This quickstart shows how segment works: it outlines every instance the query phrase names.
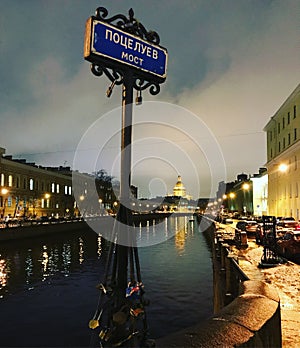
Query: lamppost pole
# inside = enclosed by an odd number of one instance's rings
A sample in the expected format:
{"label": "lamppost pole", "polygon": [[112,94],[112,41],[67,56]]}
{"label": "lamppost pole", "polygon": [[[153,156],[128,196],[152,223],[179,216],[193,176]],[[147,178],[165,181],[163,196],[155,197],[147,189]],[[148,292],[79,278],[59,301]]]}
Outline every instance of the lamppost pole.
{"label": "lamppost pole", "polygon": [[[131,166],[131,152],[132,130],[132,120],[133,98],[133,83],[132,74],[129,72],[123,76],[122,97],[122,118],[121,141],[121,156],[120,191],[120,206],[116,219],[126,226],[132,226],[132,219],[130,205]],[[118,254],[117,271],[116,278],[120,294],[123,294],[120,299],[122,302],[122,297],[125,297],[125,290],[127,286],[128,254],[128,245],[131,245],[133,241],[128,240],[128,243],[117,245]],[[122,229],[122,234],[126,233],[127,228]],[[130,235],[123,236],[122,239],[130,238]]]}

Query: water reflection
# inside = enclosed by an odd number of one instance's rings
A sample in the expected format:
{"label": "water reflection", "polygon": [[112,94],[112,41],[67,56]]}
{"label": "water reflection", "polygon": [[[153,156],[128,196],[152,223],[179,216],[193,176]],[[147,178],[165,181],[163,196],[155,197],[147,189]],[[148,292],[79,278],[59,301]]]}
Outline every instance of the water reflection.
{"label": "water reflection", "polygon": [[32,250],[30,249],[28,249],[27,255],[25,261],[25,268],[26,284],[30,284],[31,283],[31,279],[33,274],[33,266],[32,253],[31,255]]}
{"label": "water reflection", "polygon": [[197,225],[193,223],[196,222],[191,218],[185,217],[177,218],[176,216],[175,221],[175,239],[174,237],[175,245],[177,251],[180,256],[184,254],[185,252],[185,245],[188,238],[194,235],[194,230],[196,226]]}
{"label": "water reflection", "polygon": [[[0,244],[0,296],[1,312],[5,314],[5,321],[0,319],[0,325],[6,337],[0,339],[3,345],[18,346],[42,346],[44,339],[53,346],[62,346],[62,342],[69,346],[88,346],[90,332],[86,324],[94,312],[98,300],[99,292],[95,289],[96,283],[102,282],[108,253],[109,243],[98,234],[84,230],[76,233],[31,239]],[[141,240],[164,239],[164,242],[139,249],[139,253],[143,282],[145,286],[146,296],[150,301],[150,305],[147,309],[150,331],[153,338],[174,332],[178,329],[195,324],[212,313],[212,276],[210,255],[203,237],[199,232],[197,222],[188,217],[171,217],[156,225],[151,221],[136,225],[137,238]],[[26,314],[29,310],[32,316],[25,316],[18,330],[20,338],[16,336],[9,323],[21,312]],[[49,321],[55,327],[51,334],[47,329]],[[35,335],[35,328],[39,326],[39,335]]]}
{"label": "water reflection", "polygon": [[[93,233],[88,237],[85,232],[85,237],[81,236],[74,238],[74,235],[61,237],[62,238],[46,237],[42,242],[38,239],[30,239],[22,241],[16,241],[0,244],[0,298],[23,289],[31,290],[39,282],[45,282],[50,280],[55,275],[61,274],[65,277],[68,277],[73,269],[83,264],[86,259],[85,251],[92,248],[99,259],[103,252],[102,238]],[[91,238],[97,242],[91,246]],[[88,238],[89,246],[85,246]]]}
{"label": "water reflection", "polygon": [[0,290],[6,286],[7,282],[8,274],[9,272],[7,268],[7,264],[5,260],[4,259],[0,259]]}
{"label": "water reflection", "polygon": [[[61,274],[65,277],[68,277],[73,269],[82,265],[91,257],[91,247],[96,259],[102,258],[104,249],[104,240],[101,235],[96,235],[92,231],[88,238],[85,234],[74,235],[57,238],[43,238],[43,240],[35,239],[14,242],[0,245],[0,296],[15,292],[23,288],[28,289],[32,289],[38,281],[45,282],[57,274]],[[152,245],[152,241],[156,238],[166,241],[174,235],[175,250],[181,255],[185,254],[186,241],[194,232],[194,225],[190,222],[191,217],[174,217],[171,219],[166,218],[155,225],[155,220],[141,222],[135,229],[137,233],[137,237],[142,245],[147,245],[148,241]],[[92,238],[95,242],[94,244],[88,239]]]}
{"label": "water reflection", "polygon": [[84,245],[83,241],[81,237],[79,237],[79,262],[81,265],[84,260]]}
{"label": "water reflection", "polygon": [[43,278],[42,279],[43,281],[47,278],[48,274],[48,267],[49,259],[47,251],[47,246],[45,245],[43,245],[43,250],[44,250],[42,254],[42,262],[41,260],[42,268],[42,274]]}
{"label": "water reflection", "polygon": [[97,253],[98,257],[101,257],[102,253],[102,237],[100,234],[97,238]]}

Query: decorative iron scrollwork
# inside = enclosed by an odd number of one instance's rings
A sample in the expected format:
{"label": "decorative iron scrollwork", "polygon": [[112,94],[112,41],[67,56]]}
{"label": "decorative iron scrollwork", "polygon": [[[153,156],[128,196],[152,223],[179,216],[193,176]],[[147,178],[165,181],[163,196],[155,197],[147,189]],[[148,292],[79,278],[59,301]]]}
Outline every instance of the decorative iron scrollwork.
{"label": "decorative iron scrollwork", "polygon": [[149,88],[149,90],[150,94],[155,95],[157,95],[160,91],[160,85],[153,82],[146,81],[142,79],[138,78],[136,78],[133,84],[133,86],[136,90],[141,91],[146,89]]}
{"label": "decorative iron scrollwork", "polygon": [[99,77],[102,76],[103,73],[108,77],[110,81],[117,85],[121,85],[123,82],[123,73],[120,72],[120,71],[113,69],[109,69],[101,65],[93,63],[92,65],[91,63],[91,70],[94,75]]}
{"label": "decorative iron scrollwork", "polygon": [[131,34],[138,36],[142,39],[147,41],[151,43],[159,45],[160,41],[159,35],[154,31],[147,31],[145,27],[136,19],[134,17],[134,12],[132,8],[129,11],[129,15],[128,19],[125,15],[121,14],[114,15],[113,17],[107,18],[108,14],[108,10],[103,7],[98,7],[95,12],[96,18],[104,22],[108,23],[117,27]]}
{"label": "decorative iron scrollwork", "polygon": [[[150,94],[157,95],[160,91],[160,80],[150,76],[149,78],[142,71],[137,71],[125,65],[119,68],[116,64],[104,60],[103,63],[99,60],[96,62],[91,64],[91,70],[94,75],[99,77],[105,74],[111,82],[111,84],[106,93],[109,98],[115,85],[121,85],[124,81],[124,76],[130,76],[132,85],[132,88],[138,91],[137,100],[140,105],[142,99],[141,92],[149,88]],[[95,13],[95,18],[111,25],[123,31],[139,37],[139,38],[152,44],[158,45],[160,41],[159,35],[154,31],[147,31],[143,25],[138,20],[134,18],[134,12],[132,8],[128,11],[128,17],[122,14],[118,14],[108,18],[108,10],[104,7],[98,7]]]}

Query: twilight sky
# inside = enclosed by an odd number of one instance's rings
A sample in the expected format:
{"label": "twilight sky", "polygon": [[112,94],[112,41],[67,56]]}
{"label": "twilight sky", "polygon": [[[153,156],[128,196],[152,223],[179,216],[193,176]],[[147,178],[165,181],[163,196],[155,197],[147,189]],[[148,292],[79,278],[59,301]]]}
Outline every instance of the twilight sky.
{"label": "twilight sky", "polygon": [[156,30],[160,36],[161,45],[167,48],[169,53],[168,76],[159,95],[154,97],[146,90],[143,94],[144,106],[134,108],[133,161],[132,183],[139,187],[140,196],[155,196],[170,193],[179,173],[188,191],[194,198],[214,195],[217,181],[233,181],[238,173],[254,174],[266,161],[266,143],[263,128],[300,81],[300,4],[298,0],[272,1],[158,0],[114,1],[52,0],[22,1],[0,0],[0,100],[1,109],[0,146],[6,148],[6,153],[44,165],[68,165],[78,170],[91,172],[103,168],[118,178],[121,88],[116,86],[110,99],[104,95],[110,81],[104,76],[97,78],[90,72],[89,63],[83,60],[83,43],[85,22],[99,6],[107,7],[110,16],[120,13],[127,14],[131,6],[138,20],[149,30]]}

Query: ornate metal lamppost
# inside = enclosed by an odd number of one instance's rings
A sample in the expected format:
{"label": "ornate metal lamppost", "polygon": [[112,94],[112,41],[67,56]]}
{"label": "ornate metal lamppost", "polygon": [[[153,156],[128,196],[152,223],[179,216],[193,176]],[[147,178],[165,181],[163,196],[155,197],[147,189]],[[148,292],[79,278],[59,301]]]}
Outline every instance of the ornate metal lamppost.
{"label": "ornate metal lamppost", "polygon": [[153,31],[147,31],[141,23],[134,18],[134,12],[130,8],[128,17],[122,14],[118,14],[109,18],[107,8],[99,7],[96,11],[95,16],[90,17],[86,23],[84,50],[84,58],[92,63],[91,68],[92,73],[97,76],[105,75],[112,82],[106,93],[107,97],[111,96],[113,89],[116,85],[122,85],[122,115],[121,148],[120,203],[116,218],[118,222],[115,226],[111,245],[103,283],[98,286],[101,291],[99,304],[94,317],[90,322],[90,327],[94,330],[98,328],[101,346],[144,346],[148,344],[147,337],[147,326],[145,308],[144,292],[135,237],[130,230],[133,225],[130,199],[131,173],[131,155],[133,90],[137,90],[136,105],[142,104],[142,91],[148,89],[153,96],[160,92],[160,84],[166,80],[167,50],[159,45],[160,40],[158,34]]}

